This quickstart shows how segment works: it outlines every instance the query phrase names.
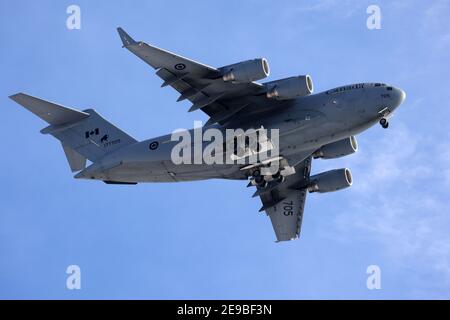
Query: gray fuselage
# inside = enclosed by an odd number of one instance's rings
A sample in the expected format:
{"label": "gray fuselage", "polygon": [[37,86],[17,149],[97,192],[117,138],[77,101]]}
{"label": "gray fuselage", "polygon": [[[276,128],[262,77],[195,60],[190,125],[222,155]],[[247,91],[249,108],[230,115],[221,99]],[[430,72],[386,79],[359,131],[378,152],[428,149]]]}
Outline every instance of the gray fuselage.
{"label": "gray fuselage", "polygon": [[[246,130],[252,128],[279,129],[279,147],[280,155],[284,157],[296,157],[300,161],[322,146],[356,135],[376,124],[385,116],[392,113],[405,99],[405,93],[400,89],[387,85],[366,83],[345,86],[274,105],[269,104],[265,107],[251,113],[246,113],[229,123],[212,126],[220,130],[240,128]],[[95,179],[119,182],[173,182],[199,180],[219,178],[224,179],[247,179],[248,175],[241,170],[242,165],[232,164],[187,164],[175,165],[171,157],[172,151],[177,142],[171,140],[171,134],[139,142],[122,148],[98,161],[77,175],[76,178]]]}

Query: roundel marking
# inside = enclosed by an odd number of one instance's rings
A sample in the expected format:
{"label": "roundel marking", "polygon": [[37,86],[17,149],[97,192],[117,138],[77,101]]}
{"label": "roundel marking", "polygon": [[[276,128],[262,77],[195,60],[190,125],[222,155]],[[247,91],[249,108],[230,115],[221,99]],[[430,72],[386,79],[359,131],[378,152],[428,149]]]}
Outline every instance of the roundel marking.
{"label": "roundel marking", "polygon": [[151,143],[150,142],[149,149],[153,151],[157,149],[159,147],[159,143],[156,141]]}
{"label": "roundel marking", "polygon": [[186,69],[186,65],[182,63],[178,63],[180,64],[176,64],[174,67],[176,70],[181,71],[185,69]]}

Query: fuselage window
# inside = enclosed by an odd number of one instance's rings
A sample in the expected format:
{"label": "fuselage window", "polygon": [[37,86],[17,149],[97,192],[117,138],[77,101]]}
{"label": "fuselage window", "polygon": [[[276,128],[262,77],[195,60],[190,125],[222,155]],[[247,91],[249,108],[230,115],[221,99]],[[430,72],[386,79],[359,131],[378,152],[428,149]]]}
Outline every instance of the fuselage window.
{"label": "fuselage window", "polygon": [[346,91],[357,89],[363,89],[364,87],[364,83],[360,83],[362,84],[357,84],[341,87],[330,90],[325,93],[327,94],[334,94]]}

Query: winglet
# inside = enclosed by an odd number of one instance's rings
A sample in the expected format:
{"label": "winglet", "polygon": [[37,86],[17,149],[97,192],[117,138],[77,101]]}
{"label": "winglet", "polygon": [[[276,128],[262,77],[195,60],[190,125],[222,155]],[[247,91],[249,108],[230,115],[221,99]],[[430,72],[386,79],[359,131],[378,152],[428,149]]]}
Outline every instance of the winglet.
{"label": "winglet", "polygon": [[127,47],[127,46],[136,44],[139,42],[137,42],[121,28],[119,27],[117,30],[119,34],[123,43],[123,47]]}

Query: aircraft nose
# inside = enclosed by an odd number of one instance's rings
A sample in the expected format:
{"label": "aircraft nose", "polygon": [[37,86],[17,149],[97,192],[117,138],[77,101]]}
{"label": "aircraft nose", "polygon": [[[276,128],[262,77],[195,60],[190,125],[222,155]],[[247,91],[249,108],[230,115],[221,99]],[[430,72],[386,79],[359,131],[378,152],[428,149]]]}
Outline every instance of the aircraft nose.
{"label": "aircraft nose", "polygon": [[406,98],[406,94],[405,91],[399,88],[394,88],[394,98],[395,102],[394,102],[396,107],[400,106]]}

